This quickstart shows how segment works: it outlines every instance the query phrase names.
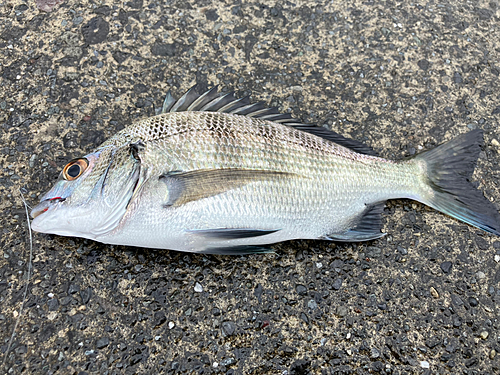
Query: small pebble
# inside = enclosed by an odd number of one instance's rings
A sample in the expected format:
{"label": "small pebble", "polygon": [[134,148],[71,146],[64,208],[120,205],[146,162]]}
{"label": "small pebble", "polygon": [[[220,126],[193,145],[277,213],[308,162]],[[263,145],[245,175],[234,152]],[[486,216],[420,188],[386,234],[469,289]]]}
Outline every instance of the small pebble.
{"label": "small pebble", "polygon": [[492,360],[494,359],[496,355],[496,351],[493,349],[492,349],[489,354],[489,358]]}
{"label": "small pebble", "polygon": [[430,292],[433,297],[437,299],[438,297],[439,299],[439,294],[435,288],[431,286],[430,288]]}
{"label": "small pebble", "polygon": [[477,299],[473,297],[469,297],[468,300],[469,303],[471,307],[476,307],[478,305],[478,301]]}
{"label": "small pebble", "polygon": [[168,324],[169,329],[173,329],[175,327],[175,323],[172,321],[171,320]]}
{"label": "small pebble", "polygon": [[335,290],[339,290],[342,286],[342,279],[339,278],[335,280],[334,281],[332,285],[332,286]]}
{"label": "small pebble", "polygon": [[500,142],[498,140],[494,139],[492,139],[491,144],[496,147],[499,147],[500,146]]}
{"label": "small pebble", "polygon": [[486,276],[484,272],[480,271],[478,271],[476,275],[477,275],[478,279],[484,279]]}
{"label": "small pebble", "polygon": [[230,336],[234,334],[236,328],[234,323],[230,321],[226,321],[222,323],[222,329],[224,333],[226,336]]}
{"label": "small pebble", "polygon": [[420,363],[421,367],[426,369],[430,368],[430,365],[428,361],[421,361]]}
{"label": "small pebble", "polygon": [[36,154],[32,154],[32,156],[30,158],[29,163],[29,167],[32,168],[34,167],[36,159],[37,159],[37,155]]}
{"label": "small pebble", "polygon": [[336,310],[337,315],[341,317],[344,317],[348,314],[348,310],[346,306],[338,306]]}
{"label": "small pebble", "polygon": [[498,263],[500,262],[500,255],[495,255],[494,258],[495,262]]}
{"label": "small pebble", "polygon": [[300,295],[306,295],[307,293],[307,289],[304,285],[300,285],[300,284],[296,286],[296,292]]}
{"label": "small pebble", "polygon": [[194,289],[195,292],[199,293],[203,292],[203,288],[201,284],[197,282],[196,283]]}
{"label": "small pebble", "polygon": [[445,273],[449,273],[452,267],[452,263],[448,261],[444,261],[440,266],[443,272]]}
{"label": "small pebble", "polygon": [[104,337],[99,339],[98,339],[96,343],[96,348],[98,349],[102,349],[108,346],[110,342],[109,339],[110,338]]}
{"label": "small pebble", "polygon": [[483,331],[480,333],[480,337],[484,340],[486,340],[487,339],[489,335],[488,331]]}
{"label": "small pebble", "polygon": [[308,303],[308,307],[312,310],[316,309],[317,308],[317,304],[315,300],[310,300]]}
{"label": "small pebble", "polygon": [[232,358],[228,358],[221,361],[221,365],[224,366],[229,366],[235,362],[236,361]]}

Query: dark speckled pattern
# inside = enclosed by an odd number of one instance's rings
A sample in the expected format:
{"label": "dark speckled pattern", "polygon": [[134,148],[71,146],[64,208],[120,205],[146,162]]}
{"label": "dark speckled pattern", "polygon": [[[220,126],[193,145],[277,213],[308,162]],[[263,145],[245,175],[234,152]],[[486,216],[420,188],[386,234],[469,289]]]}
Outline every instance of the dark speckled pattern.
{"label": "dark speckled pattern", "polygon": [[[473,180],[498,207],[500,179],[499,26],[499,5],[497,1],[396,2],[392,1],[310,2],[173,0],[168,2],[63,2],[51,13],[38,12],[34,2],[0,1],[0,231],[0,362],[4,355],[22,296],[28,258],[27,229],[18,189],[22,188],[31,204],[54,182],[61,168],[75,156],[85,154],[127,125],[160,112],[167,91],[182,95],[196,81],[206,88],[214,85],[252,95],[255,100],[263,100],[305,122],[319,124],[374,147],[383,157],[397,160],[432,147],[477,126],[485,131],[485,142]],[[433,373],[494,374],[499,372],[500,241],[416,203],[392,200],[384,212],[384,230],[392,234],[371,243],[343,245],[312,241],[296,241],[277,246],[275,254],[235,257],[197,255],[103,245],[84,240],[36,234],[33,271],[24,312],[10,353],[1,373],[22,374],[195,374],[300,374]]]}

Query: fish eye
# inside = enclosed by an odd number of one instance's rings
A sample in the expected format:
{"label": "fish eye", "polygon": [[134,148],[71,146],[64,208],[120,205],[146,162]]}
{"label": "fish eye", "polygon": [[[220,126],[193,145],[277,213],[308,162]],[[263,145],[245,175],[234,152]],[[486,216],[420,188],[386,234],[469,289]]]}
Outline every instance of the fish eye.
{"label": "fish eye", "polygon": [[88,161],[84,158],[79,158],[81,159],[76,159],[69,162],[64,168],[62,174],[63,174],[63,178],[69,181],[72,181],[76,179],[87,169],[88,165]]}

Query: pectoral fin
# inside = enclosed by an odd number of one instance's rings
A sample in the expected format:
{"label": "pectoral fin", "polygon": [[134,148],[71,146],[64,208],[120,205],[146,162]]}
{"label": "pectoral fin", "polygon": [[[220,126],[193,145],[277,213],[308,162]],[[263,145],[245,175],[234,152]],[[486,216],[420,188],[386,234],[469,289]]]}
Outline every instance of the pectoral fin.
{"label": "pectoral fin", "polygon": [[206,169],[183,172],[174,171],[160,176],[160,180],[166,184],[168,189],[168,198],[165,207],[176,207],[190,202],[217,195],[233,189],[238,188],[252,182],[278,179],[293,175],[292,173],[274,171],[228,168],[230,169]]}

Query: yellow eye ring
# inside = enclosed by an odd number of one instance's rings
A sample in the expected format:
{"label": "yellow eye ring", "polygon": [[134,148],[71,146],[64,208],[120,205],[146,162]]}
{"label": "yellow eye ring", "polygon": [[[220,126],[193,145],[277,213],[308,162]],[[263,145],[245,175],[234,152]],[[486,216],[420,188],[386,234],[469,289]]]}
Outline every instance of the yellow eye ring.
{"label": "yellow eye ring", "polygon": [[64,179],[69,180],[67,181],[72,181],[76,179],[81,176],[82,173],[86,170],[88,166],[88,162],[87,159],[83,158],[79,158],[71,161],[64,167],[62,174]]}

